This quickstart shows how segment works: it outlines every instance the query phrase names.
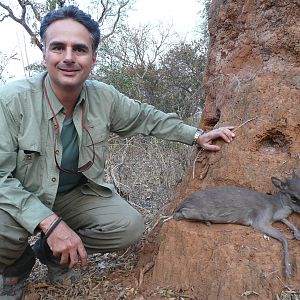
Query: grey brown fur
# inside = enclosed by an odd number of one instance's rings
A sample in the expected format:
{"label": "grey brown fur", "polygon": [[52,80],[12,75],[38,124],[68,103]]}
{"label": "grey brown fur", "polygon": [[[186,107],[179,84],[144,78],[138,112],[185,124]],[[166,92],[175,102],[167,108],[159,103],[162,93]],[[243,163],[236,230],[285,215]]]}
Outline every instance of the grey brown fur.
{"label": "grey brown fur", "polygon": [[292,275],[292,270],[289,258],[287,238],[278,230],[272,227],[272,223],[279,220],[288,226],[293,232],[295,238],[300,241],[300,233],[298,229],[286,219],[292,212],[300,212],[300,178],[294,171],[292,178],[282,181],[274,177],[271,178],[272,182],[279,190],[278,194],[270,195],[244,188],[232,186],[217,187],[207,188],[193,193],[185,199],[178,208],[174,211],[173,218],[177,220],[186,219],[204,221],[214,223],[235,223],[250,226],[282,242],[284,252],[285,270],[286,275],[290,278]]}

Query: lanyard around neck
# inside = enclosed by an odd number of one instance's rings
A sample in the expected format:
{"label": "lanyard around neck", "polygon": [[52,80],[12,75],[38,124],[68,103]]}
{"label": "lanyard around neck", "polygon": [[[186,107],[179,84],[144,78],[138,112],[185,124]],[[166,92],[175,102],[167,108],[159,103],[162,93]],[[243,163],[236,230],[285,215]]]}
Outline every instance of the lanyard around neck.
{"label": "lanyard around neck", "polygon": [[[52,113],[52,115],[54,119],[56,127],[55,126],[55,131],[56,135],[59,135],[60,133],[60,128],[59,123],[58,121],[52,105],[51,104],[47,91],[46,85],[45,81],[46,81],[44,77],[43,81],[42,86],[43,84],[43,94],[44,94],[47,101],[50,109]],[[81,121],[82,125],[82,128],[85,128],[85,112],[84,105],[82,105],[82,111],[81,109],[82,115]]]}

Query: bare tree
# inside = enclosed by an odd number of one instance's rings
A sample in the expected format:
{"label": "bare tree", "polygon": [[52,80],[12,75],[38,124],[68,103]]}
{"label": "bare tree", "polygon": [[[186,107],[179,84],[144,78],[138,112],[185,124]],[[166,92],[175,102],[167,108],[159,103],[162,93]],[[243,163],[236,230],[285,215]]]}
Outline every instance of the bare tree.
{"label": "bare tree", "polygon": [[159,62],[163,56],[171,46],[171,27],[165,28],[161,26],[155,26],[145,25],[132,28],[123,24],[119,29],[116,35],[102,42],[99,51],[98,59],[99,63],[94,71],[95,77],[102,80],[110,83],[114,85],[124,93],[134,98],[148,101],[152,99],[151,92],[148,93],[145,89],[145,82],[147,81],[149,85],[153,85],[149,83],[157,80],[155,75]]}
{"label": "bare tree", "polygon": [[106,40],[109,37],[114,34],[118,25],[122,19],[122,17],[126,15],[126,9],[131,7],[130,6],[133,2],[133,0],[98,0],[96,3],[96,7],[99,8],[100,6],[100,13],[98,18],[98,22],[101,28],[105,27],[105,23],[109,23],[111,25],[110,28],[109,32],[105,34],[102,36],[102,40]]}
{"label": "bare tree", "polygon": [[161,65],[160,69],[161,77],[160,83],[161,89],[161,94],[157,101],[159,101],[159,105],[168,111],[176,111],[180,116],[182,118],[186,119],[193,118],[196,113],[201,113],[204,104],[203,85],[203,76],[206,63],[206,45],[203,40],[199,40],[188,43],[180,43],[171,48],[161,61]]}
{"label": "bare tree", "polygon": [[[29,1],[17,0],[19,7],[16,7],[16,5],[8,4],[7,5],[2,1],[0,1],[0,6],[4,10],[0,14],[0,22],[4,21],[6,18],[10,18],[14,21],[18,23],[24,28],[31,38],[32,43],[35,44],[42,50],[42,45],[38,37],[37,29],[35,31],[33,24],[28,20],[30,19],[29,14],[33,14],[37,21],[40,21],[40,14],[38,5],[34,3]],[[16,14],[16,9],[19,13],[19,15]]]}

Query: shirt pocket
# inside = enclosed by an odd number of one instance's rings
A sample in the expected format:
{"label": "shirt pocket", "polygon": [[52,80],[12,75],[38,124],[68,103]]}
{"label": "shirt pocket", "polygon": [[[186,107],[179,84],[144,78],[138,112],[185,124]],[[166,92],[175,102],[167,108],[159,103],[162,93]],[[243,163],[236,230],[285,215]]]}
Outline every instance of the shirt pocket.
{"label": "shirt pocket", "polygon": [[41,150],[37,147],[27,147],[25,145],[21,148],[25,148],[23,149],[19,148],[17,155],[17,163],[14,176],[20,181],[24,188],[31,192],[37,192],[41,188],[42,184],[43,173],[45,168],[44,160],[45,156],[43,155]]}
{"label": "shirt pocket", "polygon": [[108,135],[109,133],[103,126],[95,124],[96,125],[90,125],[86,126],[85,130],[83,130],[83,146],[88,147],[92,147],[92,145],[97,146],[103,146],[108,145]]}

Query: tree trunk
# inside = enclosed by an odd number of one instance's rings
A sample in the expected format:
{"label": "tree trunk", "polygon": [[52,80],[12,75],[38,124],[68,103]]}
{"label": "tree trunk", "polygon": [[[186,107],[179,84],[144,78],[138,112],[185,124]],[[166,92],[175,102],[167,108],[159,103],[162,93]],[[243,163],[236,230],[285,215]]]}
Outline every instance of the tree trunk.
{"label": "tree trunk", "polygon": [[[202,128],[209,129],[226,125],[242,126],[237,128],[235,141],[229,144],[219,141],[223,149],[216,153],[201,151],[197,154],[194,170],[190,170],[184,179],[170,208],[171,212],[186,195],[197,189],[209,186],[224,185],[237,185],[273,194],[275,190],[269,177],[274,176],[282,178],[289,177],[294,169],[299,168],[300,154],[300,0],[212,0],[209,17],[210,42],[208,62],[205,79],[206,103],[200,124]],[[214,300],[243,299],[248,295],[250,299],[274,299],[283,289],[285,284],[300,289],[300,241],[289,240],[290,256],[294,275],[290,281],[285,278],[282,246],[280,242],[272,238],[268,239],[252,228],[236,225],[213,225],[209,227],[199,222],[176,221],[172,220],[163,225],[156,240],[157,248],[153,255],[154,267],[148,274],[147,283],[153,286],[183,291],[183,294],[192,295],[197,299],[210,299]],[[300,228],[300,218],[295,214],[289,218]],[[273,224],[290,237],[291,233],[281,224]],[[146,261],[142,254],[141,261]]]}

